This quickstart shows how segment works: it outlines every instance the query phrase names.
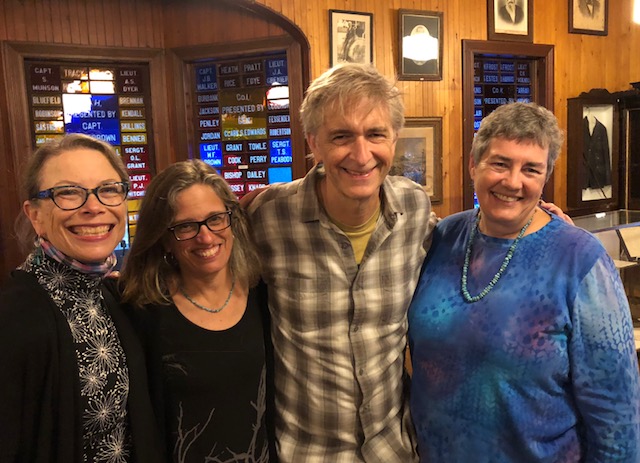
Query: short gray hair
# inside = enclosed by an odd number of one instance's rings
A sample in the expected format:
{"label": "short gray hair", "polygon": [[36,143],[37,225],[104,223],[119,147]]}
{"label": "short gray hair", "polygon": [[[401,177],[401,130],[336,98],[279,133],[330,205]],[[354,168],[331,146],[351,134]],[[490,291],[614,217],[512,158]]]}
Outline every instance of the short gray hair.
{"label": "short gray hair", "polygon": [[547,169],[546,180],[550,178],[556,161],[559,155],[564,138],[563,131],[559,128],[557,119],[551,111],[535,103],[514,102],[500,106],[482,120],[480,128],[473,140],[471,151],[476,166],[486,153],[492,140],[496,138],[502,138],[509,141],[526,142],[533,142],[542,148],[548,149]]}
{"label": "short gray hair", "polygon": [[404,107],[401,94],[394,84],[385,78],[373,65],[349,64],[342,64],[329,69],[313,81],[308,88],[300,109],[301,120],[305,134],[316,134],[324,122],[327,109],[337,109],[342,112],[356,101],[368,99],[376,106],[381,105],[389,110],[392,128],[396,134],[401,130],[404,124]]}

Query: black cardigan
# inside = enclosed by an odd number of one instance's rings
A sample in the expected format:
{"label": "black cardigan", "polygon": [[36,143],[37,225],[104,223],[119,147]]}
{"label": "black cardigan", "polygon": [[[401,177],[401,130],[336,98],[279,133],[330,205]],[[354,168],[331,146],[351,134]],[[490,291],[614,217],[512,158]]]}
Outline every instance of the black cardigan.
{"label": "black cardigan", "polygon": [[[73,463],[82,461],[82,412],[79,408],[80,386],[76,355],[70,330],[65,317],[33,276],[22,271],[14,271],[0,294],[0,462],[41,463]],[[129,320],[109,291],[103,288],[106,304],[117,330],[126,358],[129,374],[128,414],[133,442],[132,462],[151,463],[164,461],[161,443],[149,397],[144,354]]]}

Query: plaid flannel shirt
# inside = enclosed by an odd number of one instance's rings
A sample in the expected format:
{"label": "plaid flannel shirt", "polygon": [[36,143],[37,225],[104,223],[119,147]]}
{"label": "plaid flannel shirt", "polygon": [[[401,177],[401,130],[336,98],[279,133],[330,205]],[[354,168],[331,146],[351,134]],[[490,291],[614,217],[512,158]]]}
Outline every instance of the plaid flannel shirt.
{"label": "plaid flannel shirt", "polygon": [[407,326],[407,309],[412,297],[435,223],[428,197],[422,187],[402,177],[386,177],[382,187],[382,212],[359,267],[347,236],[331,222],[318,201],[314,186],[324,173],[315,166],[304,179],[271,187],[255,199],[250,207],[255,237],[263,257],[264,279],[268,283],[275,362],[276,429],[279,458],[284,463],[316,462],[347,463],[361,462],[406,463],[417,461],[414,430],[409,414],[407,391],[408,380],[404,367]]}

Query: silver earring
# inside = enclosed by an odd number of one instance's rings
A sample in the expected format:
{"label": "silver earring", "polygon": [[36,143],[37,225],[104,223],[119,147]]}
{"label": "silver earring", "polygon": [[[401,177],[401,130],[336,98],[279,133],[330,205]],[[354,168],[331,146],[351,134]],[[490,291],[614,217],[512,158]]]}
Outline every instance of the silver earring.
{"label": "silver earring", "polygon": [[41,265],[44,260],[44,253],[42,247],[40,243],[40,238],[38,235],[35,240],[34,260],[36,265]]}

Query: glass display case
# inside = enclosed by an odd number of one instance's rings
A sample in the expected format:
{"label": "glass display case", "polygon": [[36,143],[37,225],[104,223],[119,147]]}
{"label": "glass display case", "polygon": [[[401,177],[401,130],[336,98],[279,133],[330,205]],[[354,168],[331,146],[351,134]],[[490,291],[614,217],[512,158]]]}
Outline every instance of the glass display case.
{"label": "glass display case", "polygon": [[618,210],[596,213],[573,218],[574,224],[579,227],[587,230],[593,233],[615,230],[627,227],[640,227],[640,210],[633,210],[622,209]]}
{"label": "glass display case", "polygon": [[573,218],[575,225],[589,231],[599,238],[618,267],[628,297],[634,324],[634,331],[636,342],[636,349],[640,349],[640,210],[633,210],[621,209],[612,211],[591,214]]}

